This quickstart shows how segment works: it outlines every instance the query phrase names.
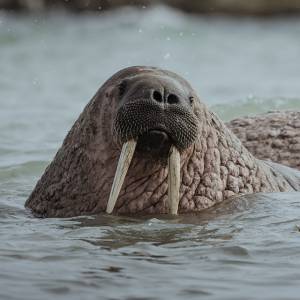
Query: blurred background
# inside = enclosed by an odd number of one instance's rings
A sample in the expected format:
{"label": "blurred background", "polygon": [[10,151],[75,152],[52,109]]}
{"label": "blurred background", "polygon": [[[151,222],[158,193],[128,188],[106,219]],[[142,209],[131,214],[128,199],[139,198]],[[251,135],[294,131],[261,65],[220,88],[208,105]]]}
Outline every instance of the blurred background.
{"label": "blurred background", "polygon": [[297,13],[300,9],[300,0],[254,0],[250,1],[234,0],[151,0],[0,0],[0,4],[3,8],[10,9],[20,9],[32,11],[37,10],[44,10],[50,8],[64,8],[72,10],[102,10],[120,7],[121,6],[138,6],[163,4],[172,6],[187,12],[198,13],[222,13],[241,14],[266,15],[288,13]]}

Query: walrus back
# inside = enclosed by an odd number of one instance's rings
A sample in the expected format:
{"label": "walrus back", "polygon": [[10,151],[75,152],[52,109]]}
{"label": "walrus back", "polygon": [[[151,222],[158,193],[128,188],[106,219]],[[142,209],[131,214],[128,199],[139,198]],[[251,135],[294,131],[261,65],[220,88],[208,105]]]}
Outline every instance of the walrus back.
{"label": "walrus back", "polygon": [[228,122],[227,125],[242,142],[245,147],[256,157],[263,160],[271,160],[284,165],[300,170],[300,112],[290,111],[279,111],[248,117],[241,117]]}

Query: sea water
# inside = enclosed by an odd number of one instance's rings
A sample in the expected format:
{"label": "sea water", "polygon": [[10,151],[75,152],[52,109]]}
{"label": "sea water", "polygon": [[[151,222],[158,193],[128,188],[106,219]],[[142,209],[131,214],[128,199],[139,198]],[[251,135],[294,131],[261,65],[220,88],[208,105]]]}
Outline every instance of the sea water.
{"label": "sea water", "polygon": [[300,48],[300,19],[236,19],[187,15],[162,7],[139,11],[128,9],[113,12],[76,15],[54,12],[44,15],[15,15],[2,12],[0,16],[0,300],[81,299],[223,299],[276,299],[280,300],[300,299],[300,193],[262,194],[245,197],[209,210],[200,215],[171,217],[153,216],[133,218],[100,215],[67,219],[37,219],[24,209],[25,201],[60,146],[64,137],[88,101],[106,79],[121,68],[132,65],[151,65],[175,71],[191,82],[202,100],[224,120],[240,116],[284,109],[300,110],[299,58]]}

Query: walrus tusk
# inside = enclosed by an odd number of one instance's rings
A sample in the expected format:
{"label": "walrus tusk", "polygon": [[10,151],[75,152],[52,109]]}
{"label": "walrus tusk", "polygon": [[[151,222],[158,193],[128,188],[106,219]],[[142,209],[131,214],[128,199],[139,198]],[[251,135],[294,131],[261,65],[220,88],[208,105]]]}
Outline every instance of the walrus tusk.
{"label": "walrus tusk", "polygon": [[121,153],[119,159],[112,187],[107,205],[106,211],[109,215],[110,214],[112,213],[114,208],[121,189],[123,183],[129,167],[136,147],[137,142],[135,140],[131,140],[123,144]]}
{"label": "walrus tusk", "polygon": [[176,147],[172,145],[168,159],[168,200],[170,212],[173,215],[177,215],[179,203],[179,198],[180,176],[180,154]]}

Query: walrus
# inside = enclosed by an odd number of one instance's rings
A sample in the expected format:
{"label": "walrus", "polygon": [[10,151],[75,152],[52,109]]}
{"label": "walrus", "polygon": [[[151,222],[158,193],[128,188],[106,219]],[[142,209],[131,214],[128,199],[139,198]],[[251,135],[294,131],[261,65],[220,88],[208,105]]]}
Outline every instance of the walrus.
{"label": "walrus", "polygon": [[252,116],[242,117],[232,120],[226,124],[241,141],[246,148],[256,157],[263,160],[271,160],[290,167],[295,168],[300,170],[300,112],[296,111],[273,111],[264,114]]}
{"label": "walrus", "polygon": [[136,66],[121,70],[106,81],[86,107],[69,132],[51,164],[47,168],[25,204],[38,217],[70,217],[82,215],[98,214],[104,212],[118,214],[169,214],[199,212],[231,197],[249,193],[268,192],[300,191],[300,172],[278,164],[257,159],[244,147],[240,141],[214,113],[210,111],[187,81],[173,72],[145,66]]}

